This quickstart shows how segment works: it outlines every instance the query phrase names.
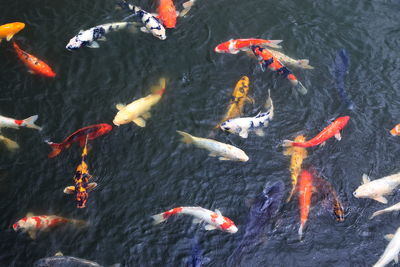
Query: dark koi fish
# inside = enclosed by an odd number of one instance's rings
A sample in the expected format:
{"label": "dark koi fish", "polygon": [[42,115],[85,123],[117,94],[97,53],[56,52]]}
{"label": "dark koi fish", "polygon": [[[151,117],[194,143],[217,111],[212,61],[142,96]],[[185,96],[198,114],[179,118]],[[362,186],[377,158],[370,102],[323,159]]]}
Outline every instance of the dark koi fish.
{"label": "dark koi fish", "polygon": [[88,167],[86,162],[87,150],[87,142],[88,138],[86,138],[86,142],[82,154],[82,160],[76,169],[75,174],[73,178],[75,185],[73,186],[69,186],[64,189],[64,193],[69,194],[75,194],[75,198],[77,203],[77,208],[85,208],[88,197],[88,192],[97,186],[96,182],[89,183],[89,181],[93,176],[89,174]]}
{"label": "dark koi fish", "polygon": [[342,222],[345,220],[345,213],[344,209],[335,189],[334,188],[331,183],[324,179],[320,177],[314,177],[314,185],[319,193],[322,194],[324,200],[324,204],[327,208],[331,209],[336,218],[337,221]]}
{"label": "dark koi fish", "polygon": [[346,49],[342,49],[338,51],[338,52],[335,59],[335,69],[336,87],[339,94],[343,102],[349,110],[353,110],[354,108],[354,104],[349,96],[346,92],[345,87],[345,77],[348,71],[349,62],[349,58]]}
{"label": "dark koi fish", "polygon": [[48,156],[50,158],[57,156],[62,150],[71,147],[72,143],[79,142],[82,148],[85,144],[86,137],[88,140],[92,140],[109,132],[112,130],[112,126],[108,124],[104,123],[102,124],[92,125],[80,129],[75,132],[69,136],[61,143],[55,143],[48,141],[45,142],[50,145],[53,150]]}

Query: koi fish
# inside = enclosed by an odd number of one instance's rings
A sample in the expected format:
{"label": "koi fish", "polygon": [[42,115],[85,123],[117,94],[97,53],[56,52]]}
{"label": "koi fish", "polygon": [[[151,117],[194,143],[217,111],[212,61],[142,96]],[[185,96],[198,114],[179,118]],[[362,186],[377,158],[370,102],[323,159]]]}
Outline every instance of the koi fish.
{"label": "koi fish", "polygon": [[280,61],[276,59],[270,51],[266,49],[259,46],[251,46],[252,51],[259,61],[261,67],[264,72],[266,68],[267,68],[278,73],[281,76],[288,79],[292,85],[297,87],[298,91],[302,94],[306,94],[307,90],[291,71],[283,65]]}
{"label": "koi fish", "polygon": [[76,131],[65,139],[62,143],[55,143],[48,141],[44,141],[50,145],[53,150],[47,157],[52,158],[60,154],[63,149],[68,149],[74,142],[79,142],[82,148],[85,144],[86,137],[88,140],[92,140],[109,132],[112,130],[112,126],[108,124],[104,123],[102,124],[92,125],[80,129]]}
{"label": "koi fish", "polygon": [[341,49],[337,54],[335,60],[335,67],[336,87],[338,92],[343,102],[349,110],[355,109],[354,108],[354,104],[351,99],[346,92],[345,87],[345,77],[348,71],[349,62],[349,58],[346,50],[345,49]]}
{"label": "koi fish", "polygon": [[306,170],[303,170],[300,175],[299,186],[298,191],[299,189],[299,196],[300,218],[300,225],[298,233],[299,235],[299,239],[301,240],[303,236],[303,232],[306,221],[307,221],[311,203],[311,199],[313,191],[313,178],[311,173]]}
{"label": "koi fish", "polygon": [[20,22],[15,22],[6,24],[0,26],[0,44],[2,40],[2,39],[6,38],[7,41],[10,41],[16,33],[17,33],[23,29],[24,29],[25,25],[24,23]]}
{"label": "koi fish", "polygon": [[371,181],[369,177],[365,174],[363,174],[362,179],[362,184],[352,194],[357,198],[370,198],[382,203],[385,204],[387,203],[387,199],[384,196],[392,193],[394,189],[400,185],[400,172],[395,174]]}
{"label": "koi fish", "polygon": [[400,124],[398,124],[390,131],[391,135],[396,136],[400,135]]}
{"label": "koi fish", "polygon": [[271,50],[268,51],[271,52],[273,56],[274,57],[285,65],[292,67],[304,69],[313,69],[315,68],[309,65],[309,60],[307,59],[294,59],[278,51],[269,49]]}
{"label": "koi fish", "polygon": [[75,174],[73,178],[75,185],[73,186],[69,186],[64,189],[64,194],[75,194],[75,198],[77,203],[77,208],[85,208],[88,197],[88,192],[96,187],[98,185],[95,182],[89,183],[89,181],[93,176],[89,174],[88,167],[86,162],[87,152],[87,137],[86,142],[82,154],[82,158],[81,162],[76,169]]}
{"label": "koi fish", "polygon": [[232,98],[229,105],[228,110],[225,116],[219,124],[214,127],[218,129],[223,122],[233,118],[238,117],[242,114],[245,102],[247,101],[253,103],[254,103],[254,101],[251,97],[247,96],[249,89],[249,79],[247,76],[243,76],[237,83],[234,90],[232,94]]}
{"label": "koi fish", "polygon": [[369,218],[371,219],[379,215],[381,215],[389,212],[396,211],[400,210],[400,202],[396,204],[385,209],[380,210],[373,213],[373,215]]}
{"label": "koi fish", "polygon": [[180,12],[179,16],[182,17],[186,16],[187,14],[190,10],[196,1],[197,0],[190,0],[188,1],[183,3],[183,7],[184,9]]}
{"label": "koi fish", "polygon": [[162,213],[151,216],[154,220],[154,224],[158,224],[165,221],[173,215],[178,214],[185,214],[194,216],[195,218],[192,223],[206,222],[205,230],[210,231],[208,230],[213,230],[218,229],[230,233],[237,233],[238,229],[232,220],[226,217],[222,216],[221,212],[216,208],[215,212],[199,207],[179,207],[172,209]]}
{"label": "koi fish", "polygon": [[0,128],[13,128],[18,129],[21,127],[23,127],[35,129],[40,131],[43,129],[34,123],[38,119],[38,115],[35,115],[25,119],[21,120],[5,117],[0,115]]}
{"label": "koi fish", "polygon": [[325,206],[332,210],[332,211],[335,216],[337,221],[342,222],[345,220],[345,213],[344,209],[335,189],[334,188],[331,183],[330,183],[326,180],[320,177],[314,177],[314,182],[315,186],[317,189],[317,191],[323,195]]}
{"label": "koi fish", "polygon": [[200,267],[204,265],[209,263],[211,260],[210,258],[206,257],[203,256],[202,250],[199,243],[198,239],[195,237],[194,236],[191,242],[191,256],[189,260],[188,261],[189,266],[194,267]]}
{"label": "koi fish", "polygon": [[265,103],[265,108],[269,109],[267,112],[260,113],[254,117],[248,117],[236,118],[230,119],[222,123],[220,127],[223,131],[229,132],[233,134],[237,134],[243,138],[248,138],[248,131],[253,131],[259,136],[264,136],[264,132],[262,128],[268,126],[269,122],[273,119],[274,111],[273,104],[272,100],[270,96],[270,90],[269,95],[266,105]]}
{"label": "koi fish", "polygon": [[114,23],[110,23],[96,26],[91,28],[87,30],[80,30],[78,34],[72,38],[70,40],[66,47],[70,51],[78,49],[82,47],[97,48],[101,47],[97,41],[105,41],[108,39],[104,36],[110,32],[121,30],[126,28],[130,26],[137,26],[137,23],[133,22],[116,22]]}
{"label": "koi fish", "polygon": [[138,15],[145,27],[139,28],[143,32],[150,33],[161,40],[165,40],[166,38],[166,33],[165,29],[163,25],[156,17],[145,11],[139,7],[129,4],[124,0],[120,0],[118,3],[121,7],[130,11],[135,15]]}
{"label": "koi fish", "polygon": [[18,143],[17,143],[14,141],[2,135],[0,135],[0,141],[3,142],[7,149],[11,152],[15,152],[19,147]]}
{"label": "koi fish", "polygon": [[[65,267],[69,266],[82,267],[88,266],[86,267],[102,267],[102,266],[95,262],[70,256],[64,256],[60,251],[53,256],[51,257],[42,258],[38,260],[33,263],[33,267],[53,267],[57,266],[60,267],[65,266]],[[113,265],[109,267],[116,267],[119,265]]]}
{"label": "koi fish", "polygon": [[117,104],[116,107],[118,111],[113,121],[116,126],[120,126],[122,124],[126,124],[132,122],[141,127],[146,127],[146,119],[149,119],[151,116],[150,109],[160,101],[165,91],[166,87],[166,78],[160,78],[159,85],[155,86],[151,90],[153,93],[147,96],[134,101],[126,106],[122,104]]}
{"label": "koi fish", "polygon": [[393,259],[397,264],[398,260],[398,256],[400,251],[400,228],[398,228],[394,235],[392,234],[386,235],[385,238],[389,241],[390,241],[383,254],[378,261],[372,266],[375,267],[383,267],[390,263]]}
{"label": "koi fish", "polygon": [[172,0],[159,0],[158,10],[158,14],[157,18],[161,21],[166,28],[175,28],[176,24],[177,16],[177,12]]}
{"label": "koi fish", "polygon": [[341,136],[340,132],[347,124],[350,118],[349,116],[343,116],[345,117],[340,117],[338,118],[325,128],[317,135],[313,138],[305,142],[295,142],[288,140],[284,140],[283,142],[283,146],[288,146],[307,147],[311,147],[316,146],[321,144],[324,145],[325,141],[329,139],[334,136],[337,140],[341,141]]}
{"label": "koi fish", "polygon": [[35,216],[29,212],[25,217],[21,219],[14,223],[12,227],[16,231],[20,230],[24,232],[27,232],[32,239],[35,239],[38,231],[45,231],[57,226],[68,223],[79,225],[84,225],[87,223],[84,221],[72,219],[69,219],[54,215],[45,215]]}
{"label": "koi fish", "polygon": [[211,139],[196,137],[191,135],[185,132],[178,131],[176,132],[182,136],[182,142],[189,144],[193,144],[198,147],[210,151],[209,157],[219,157],[219,160],[226,160],[241,161],[245,162],[249,160],[249,158],[244,151],[234,146],[220,142]]}
{"label": "koi fish", "polygon": [[223,53],[236,54],[240,52],[241,51],[251,51],[250,47],[255,46],[266,46],[276,48],[281,48],[281,46],[277,45],[283,41],[281,40],[273,40],[255,39],[252,38],[248,39],[232,39],[226,42],[224,42],[220,44],[215,47],[214,51],[218,53]]}
{"label": "koi fish", "polygon": [[51,77],[52,78],[56,76],[56,74],[46,63],[32,55],[24,51],[14,42],[13,41],[13,46],[18,56],[23,63],[29,68],[28,72],[32,74],[39,74],[47,77]]}
{"label": "koi fish", "polygon": [[[288,146],[284,152],[284,155],[291,156],[291,160],[290,167],[292,185],[292,189],[287,200],[288,203],[291,199],[296,189],[298,177],[301,171],[303,161],[307,156],[308,154],[306,149],[301,147],[294,147],[290,146],[289,148]],[[305,137],[301,135],[298,135],[294,140],[294,142],[305,142]]]}

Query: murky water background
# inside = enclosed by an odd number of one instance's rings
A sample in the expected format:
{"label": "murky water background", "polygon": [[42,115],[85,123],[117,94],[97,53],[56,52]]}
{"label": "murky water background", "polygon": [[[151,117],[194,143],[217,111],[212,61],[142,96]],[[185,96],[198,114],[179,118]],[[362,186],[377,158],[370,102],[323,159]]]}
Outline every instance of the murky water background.
{"label": "murky water background", "polygon": [[[398,165],[399,139],[390,136],[388,130],[400,121],[400,71],[400,29],[398,23],[400,8],[398,1],[203,1],[199,0],[186,18],[178,20],[177,29],[168,31],[167,41],[160,41],[149,35],[124,31],[109,34],[99,49],[82,49],[70,53],[64,46],[80,30],[100,24],[118,21],[127,14],[115,8],[114,1],[102,0],[94,1],[2,0],[0,4],[0,24],[16,21],[26,22],[26,28],[15,37],[23,49],[46,61],[58,74],[54,80],[28,74],[9,44],[3,42],[0,46],[0,115],[22,118],[39,113],[38,124],[44,127],[44,131],[4,129],[2,133],[18,142],[22,148],[13,156],[1,147],[0,162],[0,241],[0,266],[30,266],[35,260],[61,251],[67,255],[93,260],[103,265],[121,263],[125,266],[185,266],[191,251],[191,238],[197,234],[205,255],[212,259],[208,266],[225,266],[228,258],[241,239],[249,208],[247,204],[261,191],[266,181],[284,180],[288,193],[290,188],[289,158],[284,156],[279,145],[283,139],[290,139],[300,132],[311,138],[339,115],[351,115],[351,121],[344,131],[342,141],[329,140],[326,146],[310,150],[305,166],[314,168],[334,185],[348,210],[345,223],[339,223],[314,200],[303,242],[298,241],[299,212],[296,198],[292,203],[284,205],[273,226],[260,233],[264,241],[242,257],[241,266],[369,266],[376,262],[388,243],[382,237],[400,226],[397,212],[381,216],[369,221],[372,212],[386,206],[372,200],[356,199],[351,194],[360,185],[362,173],[369,173],[373,179],[400,171]],[[46,158],[50,148],[42,140],[60,141],[77,129],[88,125],[111,121],[116,113],[115,103],[126,103],[148,94],[148,89],[162,74],[170,78],[165,96],[153,110],[153,115],[146,128],[142,129],[132,124],[116,128],[109,134],[93,141],[88,159],[89,167],[99,186],[90,194],[87,209],[77,210],[71,196],[63,194],[64,187],[70,184],[81,152],[77,145],[53,159]],[[252,134],[247,140],[219,133],[214,138],[241,147],[251,157],[248,163],[222,162],[208,157],[205,151],[181,144],[175,130],[183,130],[198,136],[207,136],[225,112],[232,89],[243,74],[250,77],[250,95],[256,99],[256,105],[246,107],[246,114],[255,114],[264,102],[270,87],[275,107],[275,116],[262,139]],[[223,55],[214,53],[213,48],[220,42],[239,37],[258,37],[283,40],[283,52],[295,58],[309,58],[315,70],[293,71],[310,91],[306,96],[298,96],[286,81],[277,79],[271,72],[262,73],[254,60],[244,55]],[[165,224],[153,226],[149,216],[177,206],[196,206],[219,210],[238,224],[239,232],[233,236],[219,231],[208,232],[185,216],[173,218]],[[88,221],[90,226],[82,229],[66,226],[41,235],[34,241],[12,230],[11,225],[27,213],[54,214]],[[356,105],[355,112],[348,113],[342,110],[333,77],[333,64],[336,51],[344,46],[352,58],[346,86]],[[154,11],[156,5],[147,1],[138,1],[145,10]],[[389,196],[389,205],[399,202],[400,195]]]}

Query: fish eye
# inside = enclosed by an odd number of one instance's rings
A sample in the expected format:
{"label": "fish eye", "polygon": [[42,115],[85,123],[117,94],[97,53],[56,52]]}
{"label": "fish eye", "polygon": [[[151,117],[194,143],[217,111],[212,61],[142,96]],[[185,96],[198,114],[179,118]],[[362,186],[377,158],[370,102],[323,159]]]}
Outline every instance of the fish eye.
{"label": "fish eye", "polygon": [[224,130],[227,131],[231,130],[230,129],[230,127],[228,127],[224,126]]}
{"label": "fish eye", "polygon": [[357,196],[357,192],[356,191],[352,193],[354,194],[352,195]]}

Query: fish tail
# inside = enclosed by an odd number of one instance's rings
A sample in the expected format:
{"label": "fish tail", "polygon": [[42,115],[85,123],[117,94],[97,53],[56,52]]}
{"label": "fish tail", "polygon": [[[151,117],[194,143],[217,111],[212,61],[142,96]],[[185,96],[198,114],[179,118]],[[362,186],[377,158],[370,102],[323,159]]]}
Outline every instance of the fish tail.
{"label": "fish tail", "polygon": [[298,231],[299,236],[299,240],[302,240],[303,238],[303,229],[304,225],[302,224],[301,224]]}
{"label": "fish tail", "polygon": [[87,221],[82,220],[78,220],[72,219],[71,222],[72,223],[78,226],[82,227],[87,226],[88,222],[87,224]]}
{"label": "fish tail", "polygon": [[17,42],[13,41],[13,46],[16,50],[20,50],[20,47],[15,43]]}
{"label": "fish tail", "polygon": [[292,188],[287,200],[286,201],[287,203],[290,202],[291,199],[293,195],[295,190],[295,186],[292,187],[294,188]]}
{"label": "fish tail", "polygon": [[304,95],[307,94],[308,91],[300,81],[298,81],[297,85],[297,89],[299,93]]}
{"label": "fish tail", "polygon": [[166,217],[165,218],[164,213],[160,213],[160,214],[153,215],[152,217],[154,221],[153,224],[155,225],[163,222],[167,220],[168,217]]}
{"label": "fish tail", "polygon": [[49,141],[45,141],[46,143],[50,145],[53,150],[48,155],[49,158],[53,158],[57,156],[57,155],[61,153],[62,149],[62,144],[54,143],[53,143]]}
{"label": "fish tail", "polygon": [[283,47],[279,45],[277,45],[283,41],[284,40],[268,40],[269,42],[264,45],[271,47],[272,48],[281,48]]}
{"label": "fish tail", "polygon": [[283,140],[282,145],[284,147],[291,147],[292,146],[294,142],[290,140]]}
{"label": "fish tail", "polygon": [[183,8],[184,9],[180,12],[179,16],[183,17],[187,15],[187,14],[190,10],[194,4],[196,0],[190,0],[186,2],[185,2],[182,4]]}
{"label": "fish tail", "polygon": [[373,219],[375,217],[384,213],[384,212],[385,211],[382,210],[374,212],[370,218],[368,219]]}
{"label": "fish tail", "polygon": [[177,131],[178,135],[179,133],[183,138],[180,140],[184,143],[189,144],[193,143],[193,137],[189,134],[185,132],[181,131]]}
{"label": "fish tail", "polygon": [[165,77],[161,77],[159,81],[159,84],[156,89],[153,93],[159,94],[161,96],[165,93],[166,87],[166,79]]}
{"label": "fish tail", "polygon": [[309,60],[307,59],[300,59],[302,60],[298,60],[298,64],[301,68],[306,69],[313,69],[315,68],[309,65]]}
{"label": "fish tail", "polygon": [[32,116],[28,118],[24,119],[24,124],[25,122],[26,127],[36,129],[40,131],[43,129],[39,126],[33,123],[38,119],[38,115],[33,115],[35,116]]}

